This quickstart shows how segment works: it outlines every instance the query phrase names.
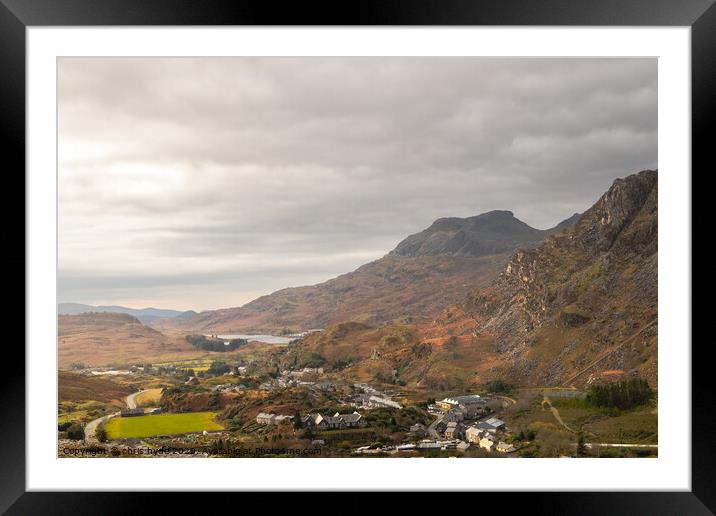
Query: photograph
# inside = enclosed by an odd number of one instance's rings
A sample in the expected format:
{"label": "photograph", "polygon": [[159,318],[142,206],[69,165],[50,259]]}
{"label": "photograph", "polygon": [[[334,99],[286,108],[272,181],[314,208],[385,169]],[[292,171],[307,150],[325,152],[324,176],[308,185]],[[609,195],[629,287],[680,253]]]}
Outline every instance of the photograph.
{"label": "photograph", "polygon": [[170,57],[57,57],[57,385],[56,416],[58,458],[499,458],[658,459],[658,59],[654,57],[475,57],[446,56]]}

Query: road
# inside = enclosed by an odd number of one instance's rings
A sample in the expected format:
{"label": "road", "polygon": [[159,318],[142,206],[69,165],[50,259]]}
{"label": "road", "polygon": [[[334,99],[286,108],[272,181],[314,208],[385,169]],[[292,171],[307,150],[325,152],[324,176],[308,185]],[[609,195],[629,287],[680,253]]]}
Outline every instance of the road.
{"label": "road", "polygon": [[140,394],[144,392],[146,392],[146,390],[142,390],[131,394],[126,397],[125,402],[127,406],[127,408],[132,409],[137,408],[136,399],[136,397]]}
{"label": "road", "polygon": [[97,439],[95,434],[97,427],[100,423],[105,423],[113,417],[118,416],[120,412],[115,413],[103,416],[88,423],[85,427],[84,434],[85,432],[85,442],[87,443],[96,444],[100,442]]}
{"label": "road", "polygon": [[429,436],[435,439],[439,439],[439,435],[436,429],[437,424],[441,421],[442,417],[439,417],[433,421],[427,428],[427,432]]}
{"label": "road", "polygon": [[[95,444],[99,442],[96,437],[95,433],[98,426],[100,424],[106,423],[110,418],[120,415],[120,410],[118,412],[100,417],[90,422],[86,425],[84,430],[85,436],[85,442]],[[136,396],[144,392],[144,390],[129,394],[125,399],[125,403],[129,409],[137,408],[136,401]]]}
{"label": "road", "polygon": [[636,448],[658,448],[658,444],[636,444],[614,443],[585,443],[586,448],[592,448],[592,446],[607,447],[615,447]]}

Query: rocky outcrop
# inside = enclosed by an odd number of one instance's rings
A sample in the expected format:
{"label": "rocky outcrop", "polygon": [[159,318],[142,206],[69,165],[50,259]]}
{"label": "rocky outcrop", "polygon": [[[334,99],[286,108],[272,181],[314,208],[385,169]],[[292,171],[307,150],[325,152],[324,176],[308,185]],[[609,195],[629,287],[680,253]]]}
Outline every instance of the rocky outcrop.
{"label": "rocky outcrop", "polygon": [[[474,290],[456,310],[473,322],[470,331],[477,335],[490,335],[496,340],[511,375],[537,383],[561,381],[591,356],[607,351],[657,317],[657,201],[657,171],[647,170],[614,182],[610,189],[571,227],[550,237],[538,247],[516,251],[493,286]],[[631,352],[614,352],[615,361],[604,360],[604,365],[617,369],[639,369],[656,355],[656,334],[638,341]],[[436,323],[458,325],[442,316]],[[650,378],[655,384],[655,368],[651,367]]]}

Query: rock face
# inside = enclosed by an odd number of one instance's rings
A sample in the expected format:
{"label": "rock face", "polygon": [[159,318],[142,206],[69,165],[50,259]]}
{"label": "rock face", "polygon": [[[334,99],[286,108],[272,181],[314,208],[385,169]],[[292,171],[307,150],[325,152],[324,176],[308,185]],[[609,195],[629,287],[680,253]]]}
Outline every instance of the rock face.
{"label": "rock face", "polygon": [[464,219],[454,218],[439,219],[424,231],[405,239],[389,254],[354,271],[317,285],[284,289],[259,298],[241,307],[204,312],[191,317],[177,318],[153,323],[156,327],[206,331],[257,332],[297,331],[324,327],[349,320],[378,324],[397,321],[408,322],[423,318],[432,319],[447,305],[458,302],[474,287],[487,285],[498,275],[512,252],[519,246],[534,246],[548,235],[551,230],[544,231],[533,228],[515,218],[510,211],[495,211]]}
{"label": "rock face", "polygon": [[[647,170],[614,182],[610,189],[570,228],[549,238],[537,248],[516,251],[498,279],[489,287],[475,290],[460,304],[436,319],[437,326],[469,328],[472,334],[492,337],[503,364],[500,373],[518,381],[546,384],[570,381],[579,383],[603,370],[639,373],[656,384],[656,326],[657,310],[657,171]],[[589,365],[598,358],[598,365]]]}

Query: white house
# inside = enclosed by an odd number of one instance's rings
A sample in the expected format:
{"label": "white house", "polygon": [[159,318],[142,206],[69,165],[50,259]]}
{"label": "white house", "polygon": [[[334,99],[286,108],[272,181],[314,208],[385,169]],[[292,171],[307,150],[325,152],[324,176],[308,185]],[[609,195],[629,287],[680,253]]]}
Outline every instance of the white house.
{"label": "white house", "polygon": [[264,412],[260,413],[256,416],[256,421],[258,424],[265,425],[269,425],[274,424],[276,416],[275,414],[269,413],[262,413]]}
{"label": "white house", "polygon": [[480,440],[479,444],[480,448],[482,448],[488,451],[492,451],[494,445],[493,441],[485,437]]}
{"label": "white house", "polygon": [[450,439],[454,439],[458,437],[460,433],[460,428],[459,423],[455,422],[448,422],[445,432],[445,438]]}
{"label": "white house", "polygon": [[484,431],[479,428],[475,426],[470,426],[465,432],[465,436],[468,441],[472,443],[479,443],[483,436]]}
{"label": "white house", "polygon": [[498,452],[505,453],[510,453],[515,451],[515,447],[511,444],[508,444],[504,442],[500,441],[496,446],[495,448]]}

